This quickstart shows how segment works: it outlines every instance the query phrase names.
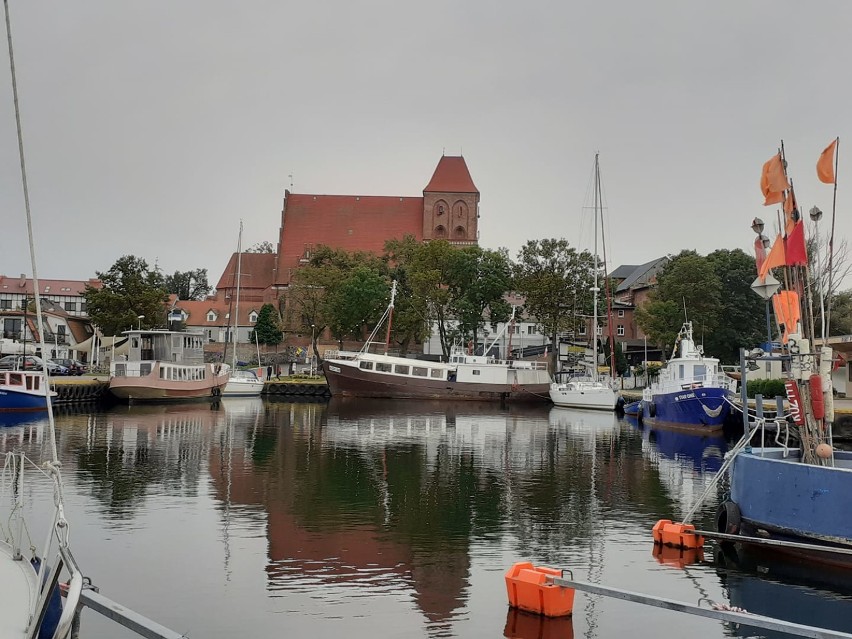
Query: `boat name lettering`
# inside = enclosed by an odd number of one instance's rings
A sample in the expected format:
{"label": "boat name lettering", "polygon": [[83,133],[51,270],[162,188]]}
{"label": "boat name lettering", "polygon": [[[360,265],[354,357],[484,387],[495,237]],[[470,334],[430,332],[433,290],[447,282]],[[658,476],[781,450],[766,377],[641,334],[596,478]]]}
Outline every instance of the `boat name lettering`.
{"label": "boat name lettering", "polygon": [[696,397],[696,395],[693,391],[689,393],[685,393],[680,395],[675,396],[675,401],[682,401],[688,399],[692,399]]}
{"label": "boat name lettering", "polygon": [[331,365],[329,365],[329,370],[332,372],[336,373],[340,373],[341,371],[342,370],[338,367]]}

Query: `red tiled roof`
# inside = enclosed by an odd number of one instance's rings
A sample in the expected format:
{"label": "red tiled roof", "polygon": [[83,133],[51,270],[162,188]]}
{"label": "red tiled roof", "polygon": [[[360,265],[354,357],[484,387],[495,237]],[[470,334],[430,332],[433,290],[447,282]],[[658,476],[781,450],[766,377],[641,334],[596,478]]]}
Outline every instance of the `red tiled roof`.
{"label": "red tiled roof", "polygon": [[[241,292],[240,299],[244,298],[243,290],[247,294],[251,293],[262,298],[262,291],[273,284],[277,255],[269,253],[243,253],[240,262],[240,286]],[[216,286],[217,290],[236,288],[237,253],[233,253]]]}
{"label": "red tiled roof", "polygon": [[424,189],[424,193],[429,192],[470,193],[479,193],[471,178],[468,168],[463,157],[459,156],[442,156],[429,183]]}
{"label": "red tiled roof", "polygon": [[[197,301],[180,301],[175,305],[175,309],[184,311],[188,316],[185,325],[193,327],[216,327],[233,326],[233,318],[225,317],[233,312],[230,299],[208,299]],[[263,303],[245,303],[241,301],[239,311],[239,326],[250,326],[254,324],[248,320],[253,311],[259,313]],[[216,313],[216,319],[208,321],[207,316],[210,309]]]}
{"label": "red tiled roof", "polygon": [[[87,283],[96,288],[101,288],[103,284],[100,280],[93,278],[86,281],[78,280],[63,280],[39,278],[39,282],[42,295],[76,296],[82,294]],[[33,294],[33,282],[32,278],[10,277],[0,274],[0,292]]]}
{"label": "red tiled roof", "polygon": [[278,259],[277,283],[289,284],[291,270],[300,266],[300,261],[308,248],[324,245],[349,251],[363,251],[381,254],[388,239],[401,239],[406,235],[411,235],[421,241],[423,237],[423,197],[328,195],[287,194],[285,199]]}

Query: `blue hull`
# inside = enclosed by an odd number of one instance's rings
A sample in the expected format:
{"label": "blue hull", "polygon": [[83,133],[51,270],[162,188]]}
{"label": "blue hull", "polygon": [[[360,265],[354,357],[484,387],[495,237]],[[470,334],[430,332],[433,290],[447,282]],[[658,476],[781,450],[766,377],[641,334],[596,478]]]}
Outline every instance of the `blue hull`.
{"label": "blue hull", "polygon": [[643,421],[658,424],[665,424],[700,427],[710,429],[721,429],[730,411],[730,404],[728,399],[733,399],[732,392],[722,388],[710,388],[700,387],[676,392],[654,395],[651,402],[642,402]]}
{"label": "blue hull", "polygon": [[46,399],[44,395],[21,392],[4,388],[0,390],[0,412],[9,411],[28,411],[47,410]]}
{"label": "blue hull", "polygon": [[849,507],[852,490],[852,452],[835,451],[837,467],[832,468],[799,463],[797,450],[790,450],[787,458],[783,458],[783,448],[763,448],[764,455],[760,456],[761,449],[738,453],[731,469],[731,500],[738,506],[744,525],[764,529],[779,536],[811,542],[823,542],[852,547],[852,512]]}

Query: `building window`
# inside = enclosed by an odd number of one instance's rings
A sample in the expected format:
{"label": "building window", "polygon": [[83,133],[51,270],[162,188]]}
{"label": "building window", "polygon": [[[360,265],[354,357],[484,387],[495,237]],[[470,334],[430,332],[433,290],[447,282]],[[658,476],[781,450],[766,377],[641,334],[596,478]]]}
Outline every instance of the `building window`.
{"label": "building window", "polygon": [[623,309],[619,309],[618,311],[618,315],[616,315],[620,318],[622,318],[625,316],[625,312]]}
{"label": "building window", "polygon": [[602,328],[601,326],[597,326],[596,329],[596,334],[597,336],[601,336],[602,334]]}
{"label": "building window", "polygon": [[87,311],[87,304],[84,300],[80,305],[80,311],[84,313]]}
{"label": "building window", "polygon": [[3,299],[1,300],[0,301],[0,310],[11,310],[12,308],[12,300],[8,299]]}
{"label": "building window", "polygon": [[533,325],[529,325],[527,328],[527,334],[530,335],[535,334],[535,326]]}
{"label": "building window", "polygon": [[617,327],[617,335],[620,336],[624,336],[625,334],[625,328],[624,326],[619,324]]}
{"label": "building window", "polygon": [[581,324],[579,327],[578,334],[581,335],[585,335],[586,333],[586,328],[585,324]]}
{"label": "building window", "polygon": [[75,302],[65,302],[64,305],[65,310],[68,311],[76,312],[77,310],[77,303]]}
{"label": "building window", "polygon": [[212,322],[216,320],[216,315],[215,313],[211,311],[212,312],[208,312],[207,316],[207,320],[208,322]]}
{"label": "building window", "polygon": [[254,311],[252,311],[249,316],[249,321],[252,323],[256,323],[258,317],[258,313]]}

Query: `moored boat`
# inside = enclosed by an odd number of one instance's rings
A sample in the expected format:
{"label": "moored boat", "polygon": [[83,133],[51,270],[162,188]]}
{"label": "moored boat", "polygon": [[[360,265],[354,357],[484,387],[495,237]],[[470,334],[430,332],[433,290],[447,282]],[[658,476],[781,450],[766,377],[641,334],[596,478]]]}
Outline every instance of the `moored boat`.
{"label": "moored boat", "polygon": [[[369,352],[372,336],[360,351],[328,351],[323,362],[323,368],[332,396],[380,398],[463,400],[472,401],[545,402],[549,400],[550,377],[545,362],[517,360],[500,360],[487,355],[478,355],[454,349],[448,362],[437,362],[387,355],[387,342],[383,354]],[[386,318],[389,324],[392,320],[396,285],[394,281],[389,305],[382,319],[373,332],[373,336]],[[491,347],[483,349],[486,354],[491,351]],[[497,343],[499,334],[492,344]]]}
{"label": "moored boat", "polygon": [[[46,381],[44,374],[40,371],[0,371],[0,412],[41,411],[47,410],[47,394],[45,390]],[[51,398],[56,396],[55,391],[48,391]]]}
{"label": "moored boat", "polygon": [[641,421],[660,425],[664,424],[693,427],[710,430],[721,430],[728,415],[738,382],[721,371],[718,359],[704,356],[703,349],[694,342],[692,325],[691,321],[685,321],[677,338],[677,356],[669,360],[659,374],[659,379],[643,391]]}
{"label": "moored boat", "polygon": [[131,402],[183,400],[201,399],[220,396],[230,376],[230,367],[225,364],[205,363],[203,357],[203,334],[199,332],[182,332],[159,330],[125,330],[129,343],[129,352],[126,361],[111,361],[109,389],[117,398]]}

